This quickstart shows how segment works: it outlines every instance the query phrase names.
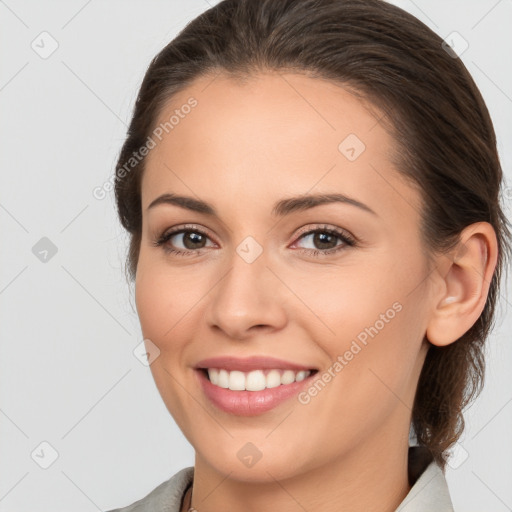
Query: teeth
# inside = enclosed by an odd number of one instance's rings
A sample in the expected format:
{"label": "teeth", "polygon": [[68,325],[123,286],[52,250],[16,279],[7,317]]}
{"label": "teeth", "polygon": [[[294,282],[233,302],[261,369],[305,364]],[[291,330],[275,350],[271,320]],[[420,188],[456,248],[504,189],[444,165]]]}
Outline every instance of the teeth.
{"label": "teeth", "polygon": [[312,373],[309,370],[305,371],[281,370],[277,369],[267,370],[266,374],[264,370],[254,370],[250,372],[232,371],[229,372],[223,369],[208,368],[208,374],[209,378],[212,383],[220,387],[232,390],[238,390],[259,391],[268,388],[273,388],[281,385],[285,385],[301,381],[308,377]]}

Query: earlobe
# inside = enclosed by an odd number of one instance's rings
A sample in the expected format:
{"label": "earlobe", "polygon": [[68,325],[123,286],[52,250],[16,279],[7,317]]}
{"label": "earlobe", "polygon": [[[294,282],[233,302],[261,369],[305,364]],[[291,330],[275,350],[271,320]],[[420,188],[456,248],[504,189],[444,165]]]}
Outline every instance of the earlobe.
{"label": "earlobe", "polygon": [[495,232],[492,226],[486,222],[478,222],[466,227],[462,232],[458,246],[449,254],[439,255],[438,266],[438,279],[442,280],[441,292],[436,296],[432,296],[432,308],[431,317],[427,327],[426,337],[433,344],[437,346],[445,346],[456,341],[472,327],[478,319],[485,307],[490,285],[497,261],[497,241]]}

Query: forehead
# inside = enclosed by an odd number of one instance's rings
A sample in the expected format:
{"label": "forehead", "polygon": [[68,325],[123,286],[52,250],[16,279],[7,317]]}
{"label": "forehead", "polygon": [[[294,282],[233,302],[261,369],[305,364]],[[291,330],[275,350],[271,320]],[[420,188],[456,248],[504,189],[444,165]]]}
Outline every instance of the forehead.
{"label": "forehead", "polygon": [[[202,76],[170,99],[160,113],[156,124],[163,127],[175,111],[188,110],[187,104],[192,97],[198,104],[188,114],[181,116],[178,123],[164,136],[170,144],[188,142],[195,145],[192,156],[205,150],[224,150],[232,142],[231,152],[238,150],[250,154],[264,148],[268,156],[279,159],[283,149],[292,147],[294,153],[300,155],[300,142],[318,146],[322,138],[323,149],[329,148],[329,155],[337,155],[339,142],[350,134],[377,144],[381,148],[392,144],[392,139],[381,129],[373,130],[383,116],[376,106],[364,103],[347,89],[326,80],[298,74],[267,72],[240,79],[221,74]],[[209,143],[198,145],[198,140]]]}
{"label": "forehead", "polygon": [[[240,81],[222,74],[203,76],[171,98],[160,113],[156,126],[165,126],[174,114],[173,123],[147,157],[145,174],[142,183],[143,209],[157,194],[169,191],[192,193],[215,204],[220,191],[241,202],[253,199],[265,203],[270,197],[303,194],[311,190],[318,193],[337,191],[369,201],[377,193],[383,202],[397,200],[397,195],[411,195],[412,191],[392,168],[390,156],[395,147],[393,139],[379,120],[384,116],[376,106],[364,103],[349,90],[326,80],[293,73],[272,73],[268,72]],[[193,108],[183,107],[191,104],[191,98],[196,102]]]}

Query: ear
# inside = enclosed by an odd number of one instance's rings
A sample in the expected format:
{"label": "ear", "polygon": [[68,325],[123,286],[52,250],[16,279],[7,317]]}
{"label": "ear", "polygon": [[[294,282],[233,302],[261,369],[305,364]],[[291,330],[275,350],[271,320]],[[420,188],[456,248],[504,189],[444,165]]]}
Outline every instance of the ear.
{"label": "ear", "polygon": [[486,222],[478,222],[466,227],[461,234],[459,244],[448,254],[439,255],[437,263],[437,271],[434,278],[437,282],[436,291],[432,296],[432,303],[431,316],[427,327],[426,334],[428,341],[437,346],[445,346],[456,341],[472,327],[478,319],[485,306],[491,281],[497,263],[497,241],[496,234],[492,226]]}

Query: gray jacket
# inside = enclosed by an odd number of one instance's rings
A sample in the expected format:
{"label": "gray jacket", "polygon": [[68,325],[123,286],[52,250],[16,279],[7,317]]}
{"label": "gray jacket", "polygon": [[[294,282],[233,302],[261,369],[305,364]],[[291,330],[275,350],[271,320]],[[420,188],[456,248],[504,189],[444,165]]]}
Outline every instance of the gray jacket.
{"label": "gray jacket", "polygon": [[[418,447],[409,447],[409,479],[413,487],[395,512],[454,512],[445,477],[441,468]],[[126,507],[111,510],[106,512],[180,512],[184,495],[193,481],[194,466],[183,469],[158,486],[143,498]]]}

